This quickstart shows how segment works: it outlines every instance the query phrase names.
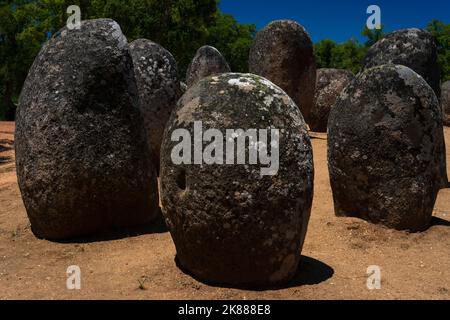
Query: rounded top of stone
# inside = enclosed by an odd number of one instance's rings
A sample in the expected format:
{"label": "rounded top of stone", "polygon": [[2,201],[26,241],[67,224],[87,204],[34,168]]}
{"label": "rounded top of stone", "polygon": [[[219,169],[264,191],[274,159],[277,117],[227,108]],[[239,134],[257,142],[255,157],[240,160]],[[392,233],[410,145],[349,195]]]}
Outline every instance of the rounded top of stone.
{"label": "rounded top of stone", "polygon": [[213,75],[218,74],[230,72],[231,70],[226,60],[220,52],[219,50],[214,47],[206,45],[198,49],[193,59],[188,68],[186,75],[186,82],[188,87],[193,85],[203,78]]}
{"label": "rounded top of stone", "polygon": [[391,63],[397,63],[399,61],[411,62],[412,56],[423,55],[426,59],[422,58],[422,61],[427,61],[433,54],[436,49],[436,45],[432,34],[426,30],[414,28],[398,30],[388,34],[382,39],[376,43],[369,49],[365,59],[364,64],[367,68],[378,64]]}
{"label": "rounded top of stone", "polygon": [[216,48],[212,46],[208,45],[205,45],[201,47],[196,51],[196,55],[212,52],[213,53],[221,55],[220,51]]}
{"label": "rounded top of stone", "polygon": [[269,33],[270,34],[277,34],[278,36],[291,37],[293,33],[305,39],[310,41],[312,43],[311,38],[309,34],[303,26],[297,22],[293,20],[289,20],[285,19],[286,20],[276,20],[271,22],[258,32],[257,36],[263,34]]}
{"label": "rounded top of stone", "polygon": [[76,41],[81,38],[86,37],[92,38],[99,42],[104,42],[109,44],[110,43],[121,50],[128,48],[128,43],[127,39],[123,33],[119,24],[114,20],[107,18],[101,18],[99,19],[83,20],[79,29],[70,29],[66,26],[65,26],[55,33],[50,41],[57,41],[66,38],[71,40],[69,41]]}
{"label": "rounded top of stone", "polygon": [[[406,84],[411,86],[416,85],[420,85],[429,87],[428,83],[423,79],[423,77],[410,68],[406,66],[402,65],[390,64],[384,64],[369,68],[357,75],[357,78],[362,79],[370,79],[383,82],[388,81],[393,79],[393,77],[400,76],[400,78],[404,80]],[[385,75],[385,78],[381,77]]]}

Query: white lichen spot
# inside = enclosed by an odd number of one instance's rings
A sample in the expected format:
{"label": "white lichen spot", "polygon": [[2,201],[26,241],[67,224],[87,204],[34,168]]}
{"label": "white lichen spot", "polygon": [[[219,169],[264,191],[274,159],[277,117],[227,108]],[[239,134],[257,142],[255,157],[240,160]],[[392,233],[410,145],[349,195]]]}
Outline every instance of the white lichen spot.
{"label": "white lichen spot", "polygon": [[264,104],[268,107],[271,105],[274,99],[274,97],[270,95],[269,95],[267,96],[266,96],[264,100]]}
{"label": "white lichen spot", "polygon": [[236,78],[228,80],[228,84],[232,86],[236,86],[241,90],[246,91],[244,92],[249,92],[255,89],[256,86],[248,80],[250,80],[251,79],[243,78]]}
{"label": "white lichen spot", "polygon": [[360,151],[356,150],[351,156],[352,159],[355,159],[359,158],[361,154]]}
{"label": "white lichen spot", "polygon": [[264,78],[262,78],[259,80],[261,84],[262,84],[279,94],[284,95],[284,91],[279,87],[275,85],[275,84],[268,80]]}

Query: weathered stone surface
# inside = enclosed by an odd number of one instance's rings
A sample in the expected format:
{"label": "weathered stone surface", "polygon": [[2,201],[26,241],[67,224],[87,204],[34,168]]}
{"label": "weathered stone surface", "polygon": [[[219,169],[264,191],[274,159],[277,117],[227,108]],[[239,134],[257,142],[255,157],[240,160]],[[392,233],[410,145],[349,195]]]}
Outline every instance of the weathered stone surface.
{"label": "weathered stone surface", "polygon": [[354,75],[350,71],[337,69],[318,69],[317,72],[315,100],[314,107],[311,112],[309,126],[312,131],[321,132],[326,132],[327,128],[328,118],[330,111],[339,95],[346,86],[354,79]]}
{"label": "weathered stone surface", "polygon": [[17,113],[15,134],[17,175],[22,197],[35,235],[46,239],[66,239],[149,222],[158,211],[156,171],[151,161],[142,118],[137,105],[137,93],[134,79],[132,60],[129,54],[127,41],[117,23],[108,19],[83,21],[80,30],[63,29],[44,45],[30,70],[22,91]]}
{"label": "weathered stone surface", "polygon": [[313,45],[310,37],[306,30],[300,25],[294,21],[284,20],[279,20],[271,23],[258,33],[250,50],[249,61],[249,71],[264,77],[281,87],[294,101],[301,111],[307,123],[309,123],[310,113],[314,104],[314,99],[316,76],[316,67],[313,49]]}
{"label": "weathered stone surface", "polygon": [[328,132],[328,163],[335,206],[335,211],[338,216],[353,216],[401,230],[420,231],[428,228],[437,194],[441,184],[443,168],[445,171],[445,154],[442,149],[443,143],[442,117],[436,96],[428,84],[415,72],[404,66],[385,65],[369,69],[360,74],[341,94],[330,114]]}
{"label": "weathered stone surface", "polygon": [[437,49],[435,41],[431,33],[421,29],[412,28],[396,31],[389,34],[370,48],[364,60],[363,64],[365,69],[380,65],[389,64],[394,64],[407,66],[423,77],[432,88],[438,97],[440,96],[440,73],[437,61]]}
{"label": "weathered stone surface", "polygon": [[[255,75],[230,73],[203,79],[189,89],[181,99],[168,124],[162,146],[161,173],[161,190],[163,212],[175,243],[179,265],[204,281],[242,286],[264,286],[288,281],[296,272],[309,218],[313,192],[313,164],[311,144],[302,115],[294,103],[280,88],[263,78]],[[171,157],[172,149],[179,143],[170,140],[176,129],[185,128],[193,135],[194,121],[202,121],[204,131],[213,128],[218,129],[225,137],[227,129],[266,129],[271,128],[279,130],[279,143],[272,139],[270,151],[275,155],[274,146],[279,146],[279,170],[275,176],[261,175],[261,168],[267,165],[248,164],[248,143],[246,150],[247,164],[175,165]],[[269,144],[271,132],[269,130],[267,144],[259,142],[260,150]],[[236,134],[225,140],[236,141],[243,135]],[[230,155],[224,150],[224,158]],[[211,142],[204,142],[203,147],[207,146]],[[257,146],[253,140],[252,149]]]}
{"label": "weathered stone surface", "polygon": [[158,44],[146,39],[140,39],[133,41],[130,45],[130,52],[133,59],[134,69],[139,96],[139,105],[142,112],[147,133],[147,138],[155,156],[155,162],[159,171],[160,148],[165,126],[178,100],[183,93],[181,87],[176,60],[171,53]]}
{"label": "weathered stone surface", "polygon": [[186,83],[182,82],[180,82],[180,87],[183,95],[187,90],[187,87]]}
{"label": "weathered stone surface", "polygon": [[444,125],[449,126],[450,126],[450,81],[446,81],[448,82],[443,83],[441,89],[441,103],[443,115]]}
{"label": "weathered stone surface", "polygon": [[214,75],[218,75],[224,73],[230,72],[231,70],[226,60],[219,51],[215,48],[211,46],[203,46],[197,50],[196,54],[188,68],[186,76],[186,81],[187,87],[191,87],[203,78]]}

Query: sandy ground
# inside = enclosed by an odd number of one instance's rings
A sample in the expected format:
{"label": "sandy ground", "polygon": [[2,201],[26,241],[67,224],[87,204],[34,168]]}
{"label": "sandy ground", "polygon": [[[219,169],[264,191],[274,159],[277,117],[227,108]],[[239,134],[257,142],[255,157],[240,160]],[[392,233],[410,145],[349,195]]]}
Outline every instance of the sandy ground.
{"label": "sandy ground", "polygon": [[[315,198],[301,265],[295,279],[287,286],[276,290],[252,291],[209,286],[195,280],[178,269],[174,262],[175,250],[169,234],[162,224],[129,231],[106,238],[87,239],[83,241],[68,243],[57,243],[36,239],[31,232],[16,180],[13,147],[14,123],[0,122],[0,299],[7,299],[450,299],[450,189],[442,190],[435,206],[433,226],[426,232],[416,234],[394,231],[353,218],[338,218],[334,215],[326,162],[326,136],[317,134],[313,140],[316,176],[315,181]],[[69,265],[78,265],[81,269],[81,290],[67,290],[66,285],[66,270]],[[367,290],[367,267],[376,264],[381,268],[382,285],[380,290]],[[447,157],[450,169],[450,128],[446,128]]]}

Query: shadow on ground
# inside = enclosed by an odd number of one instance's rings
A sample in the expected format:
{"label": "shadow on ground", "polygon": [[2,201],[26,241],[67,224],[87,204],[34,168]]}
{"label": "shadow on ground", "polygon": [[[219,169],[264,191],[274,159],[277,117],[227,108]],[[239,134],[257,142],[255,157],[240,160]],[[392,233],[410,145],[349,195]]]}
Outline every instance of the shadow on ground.
{"label": "shadow on ground", "polygon": [[0,139],[0,152],[8,151],[13,149],[13,144],[14,144],[12,140],[6,139]]}
{"label": "shadow on ground", "polygon": [[200,279],[181,266],[176,256],[175,258],[175,262],[178,268],[184,273],[190,276],[196,280],[207,285],[215,287],[231,289],[236,289],[256,291],[260,291],[279,290],[286,289],[308,285],[316,285],[328,280],[334,275],[334,269],[328,265],[320,261],[310,257],[305,256],[301,256],[300,264],[293,279],[287,283],[281,285],[260,287],[248,286],[229,285],[211,282]]}
{"label": "shadow on ground", "polygon": [[431,227],[436,226],[444,226],[449,227],[450,225],[450,221],[445,220],[437,217],[433,216],[431,222]]}
{"label": "shadow on ground", "polygon": [[4,157],[0,156],[0,164],[2,164],[7,163],[12,161],[12,158],[10,157]]}
{"label": "shadow on ground", "polygon": [[[3,152],[8,151],[13,149],[13,141],[11,140],[5,139],[1,139],[0,142],[0,152]],[[12,158],[8,156],[7,157],[3,156],[0,156],[0,164],[8,163],[8,162],[12,161]]]}
{"label": "shadow on ground", "polygon": [[67,240],[56,240],[51,242],[70,244],[76,244],[91,243],[108,241],[117,240],[145,235],[150,234],[159,234],[168,232],[168,229],[166,225],[163,217],[161,213],[158,215],[158,219],[148,224],[135,227],[126,228],[116,231],[102,233],[97,235],[89,236]]}

